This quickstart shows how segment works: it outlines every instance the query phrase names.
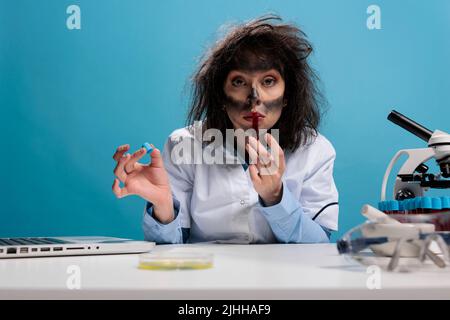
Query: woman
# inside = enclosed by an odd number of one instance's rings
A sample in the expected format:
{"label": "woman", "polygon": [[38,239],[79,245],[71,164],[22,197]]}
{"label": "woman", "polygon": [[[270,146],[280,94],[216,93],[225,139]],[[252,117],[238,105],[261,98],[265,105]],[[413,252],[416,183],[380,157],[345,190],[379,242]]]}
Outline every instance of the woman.
{"label": "woman", "polygon": [[[320,120],[320,96],[315,83],[316,77],[307,60],[312,49],[304,33],[292,24],[283,24],[277,16],[267,16],[235,27],[206,54],[193,78],[193,97],[188,119],[188,126],[174,131],[167,140],[162,155],[156,147],[151,153],[151,164],[142,164],[137,161],[145,155],[145,148],[128,155],[129,145],[119,146],[113,157],[117,162],[113,191],[118,198],[133,194],[147,200],[143,221],[143,227],[146,240],[162,243],[179,243],[205,241],[240,243],[306,243],[329,242],[330,231],[337,230],[338,210],[338,195],[333,178],[335,151],[330,142],[317,131]],[[226,163],[218,161],[198,161],[195,150],[200,150],[216,159],[227,159]],[[222,143],[232,128],[235,136]],[[214,139],[208,139],[214,129]],[[257,135],[247,134],[256,129]]]}

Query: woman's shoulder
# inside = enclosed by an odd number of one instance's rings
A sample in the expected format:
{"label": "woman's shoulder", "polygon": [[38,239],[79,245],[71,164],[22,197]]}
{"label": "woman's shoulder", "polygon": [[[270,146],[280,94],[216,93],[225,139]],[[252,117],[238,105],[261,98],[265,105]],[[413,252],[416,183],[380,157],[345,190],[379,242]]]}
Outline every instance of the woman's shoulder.
{"label": "woman's shoulder", "polygon": [[191,126],[188,126],[176,129],[170,133],[169,138],[168,136],[168,141],[175,144],[180,142],[184,140],[193,140],[196,135],[196,130],[202,130],[199,128],[195,129],[194,125],[189,125]]}
{"label": "woman's shoulder", "polygon": [[330,140],[326,138],[323,134],[319,133],[318,133],[314,143],[314,148],[324,151],[326,151],[329,153],[333,153],[335,154],[336,152],[334,147]]}

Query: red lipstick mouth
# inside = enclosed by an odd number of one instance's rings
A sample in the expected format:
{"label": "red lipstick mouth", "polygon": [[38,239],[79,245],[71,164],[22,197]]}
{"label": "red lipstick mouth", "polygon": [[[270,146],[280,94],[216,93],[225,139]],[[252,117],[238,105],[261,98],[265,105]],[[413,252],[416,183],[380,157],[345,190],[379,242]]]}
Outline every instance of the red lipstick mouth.
{"label": "red lipstick mouth", "polygon": [[262,118],[266,118],[264,117],[266,116],[258,112],[249,112],[251,113],[247,113],[243,118],[247,120],[251,120],[255,117],[259,118],[258,119],[258,120]]}

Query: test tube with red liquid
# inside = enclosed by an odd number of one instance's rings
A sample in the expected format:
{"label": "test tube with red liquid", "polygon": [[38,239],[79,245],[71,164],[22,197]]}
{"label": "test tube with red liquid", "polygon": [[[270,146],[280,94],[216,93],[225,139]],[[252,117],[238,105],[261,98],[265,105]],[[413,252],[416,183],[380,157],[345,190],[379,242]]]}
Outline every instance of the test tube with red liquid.
{"label": "test tube with red liquid", "polygon": [[259,140],[259,134],[258,117],[258,113],[256,112],[252,112],[252,126],[256,133],[256,136],[258,142]]}

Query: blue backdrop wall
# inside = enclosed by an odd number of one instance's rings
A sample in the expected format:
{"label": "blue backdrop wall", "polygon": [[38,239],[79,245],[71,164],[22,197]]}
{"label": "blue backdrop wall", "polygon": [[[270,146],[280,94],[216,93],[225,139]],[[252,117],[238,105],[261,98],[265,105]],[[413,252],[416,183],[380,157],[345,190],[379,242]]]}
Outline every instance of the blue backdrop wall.
{"label": "blue backdrop wall", "polygon": [[[423,1],[309,0],[276,1],[198,0],[145,1],[95,0],[49,1],[0,0],[0,189],[0,236],[75,235],[107,235],[142,238],[141,223],[144,201],[136,197],[117,200],[111,192],[114,162],[111,157],[116,146],[128,142],[135,149],[146,140],[161,148],[168,134],[176,128],[183,126],[189,99],[189,79],[201,54],[217,38],[217,31],[222,24],[250,19],[269,12],[279,13],[286,21],[296,22],[307,34],[315,47],[312,61],[320,76],[330,106],[320,130],[336,147],[335,179],[340,193],[340,230],[333,239],[352,226],[362,221],[359,212],[361,204],[378,202],[382,176],[390,159],[398,149],[423,147],[424,143],[385,120],[389,110],[395,108],[432,129],[449,130],[450,54],[450,2],[446,0]],[[369,30],[366,25],[367,9],[373,3],[381,8],[381,30]],[[68,6],[75,4],[81,9],[81,29],[69,30],[66,25]]]}

